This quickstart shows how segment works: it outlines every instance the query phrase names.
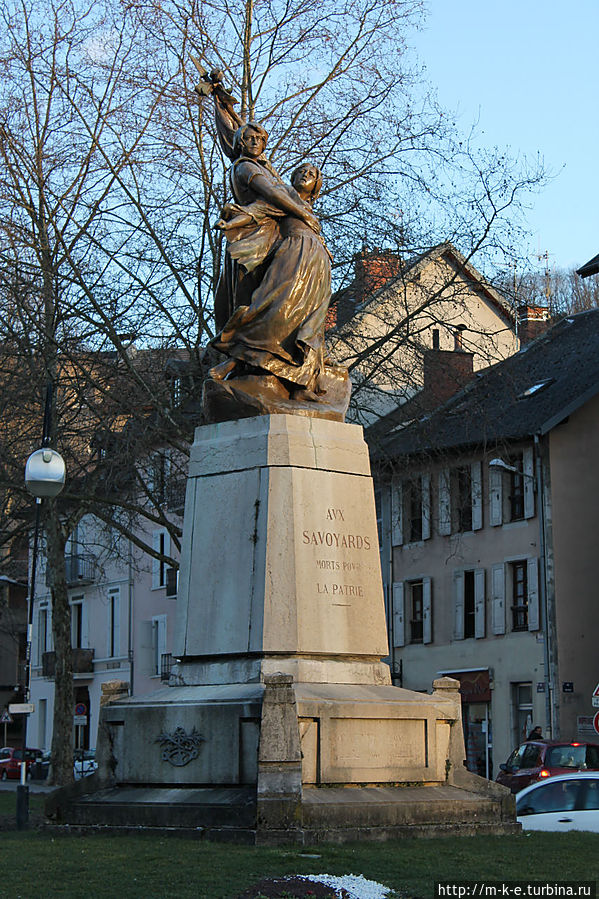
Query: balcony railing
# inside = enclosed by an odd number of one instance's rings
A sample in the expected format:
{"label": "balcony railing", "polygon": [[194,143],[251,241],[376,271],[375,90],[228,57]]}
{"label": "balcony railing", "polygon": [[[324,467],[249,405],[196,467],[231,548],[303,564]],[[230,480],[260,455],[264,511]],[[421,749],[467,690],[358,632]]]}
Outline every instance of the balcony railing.
{"label": "balcony railing", "polygon": [[[74,674],[93,673],[93,669],[94,649],[84,648],[72,648],[71,653],[73,672]],[[49,678],[54,678],[56,667],[56,655],[55,651],[42,653],[42,676]]]}
{"label": "balcony railing", "polygon": [[160,659],[160,674],[161,682],[168,683],[170,679],[170,675],[173,662],[173,658],[171,653],[162,653]]}
{"label": "balcony railing", "polygon": [[[67,586],[70,587],[89,585],[93,583],[97,580],[98,572],[98,568],[95,556],[89,553],[81,553],[65,556],[66,580]],[[52,567],[47,566],[46,571],[46,586],[52,586],[54,582]]]}

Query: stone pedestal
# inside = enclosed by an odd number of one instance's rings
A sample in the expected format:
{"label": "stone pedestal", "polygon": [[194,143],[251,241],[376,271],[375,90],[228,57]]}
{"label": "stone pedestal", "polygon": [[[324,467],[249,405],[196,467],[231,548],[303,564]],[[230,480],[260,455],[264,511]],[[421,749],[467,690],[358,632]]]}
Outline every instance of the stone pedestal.
{"label": "stone pedestal", "polygon": [[[132,822],[154,803],[157,821],[173,824],[173,816],[193,820],[210,835],[242,831],[257,840],[315,839],[397,834],[411,825],[404,785],[410,785],[410,803],[429,824],[459,823],[458,799],[465,801],[462,823],[471,827],[478,813],[481,828],[504,830],[514,815],[508,792],[465,772],[458,683],[449,679],[438,680],[431,696],[391,687],[389,668],[381,659],[388,655],[375,508],[368,453],[360,426],[299,416],[272,415],[199,427],[191,454],[185,510],[174,655],[178,660],[168,686],[147,697],[135,697],[106,706],[102,715],[101,767],[94,784],[106,792],[71,804],[70,821]],[[484,804],[473,811],[483,791]],[[125,794],[127,811],[119,811]]]}

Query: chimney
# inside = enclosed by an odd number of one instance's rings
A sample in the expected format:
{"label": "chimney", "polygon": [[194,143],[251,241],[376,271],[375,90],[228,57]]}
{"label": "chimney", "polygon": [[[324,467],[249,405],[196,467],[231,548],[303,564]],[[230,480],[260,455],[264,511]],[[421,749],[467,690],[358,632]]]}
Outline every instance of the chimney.
{"label": "chimney", "polygon": [[424,381],[422,395],[422,401],[428,409],[433,409],[445,402],[468,382],[473,376],[473,353],[458,349],[452,350],[427,349],[424,353]]}
{"label": "chimney", "polygon": [[518,336],[522,346],[533,340],[548,329],[549,325],[549,319],[548,308],[545,306],[528,304],[530,305],[520,305],[517,310],[518,324]]}
{"label": "chimney", "polygon": [[393,278],[399,274],[402,264],[402,260],[400,256],[390,250],[383,250],[375,249],[371,251],[364,250],[355,257],[356,302],[359,303],[363,301]]}

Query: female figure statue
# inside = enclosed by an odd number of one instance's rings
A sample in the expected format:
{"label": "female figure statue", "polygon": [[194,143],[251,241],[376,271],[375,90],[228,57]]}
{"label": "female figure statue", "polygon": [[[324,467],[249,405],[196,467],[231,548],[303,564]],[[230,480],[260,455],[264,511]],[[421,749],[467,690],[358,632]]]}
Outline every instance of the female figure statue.
{"label": "female figure statue", "polygon": [[[229,255],[241,269],[237,285],[245,289],[246,300],[239,306],[237,297],[229,298],[229,309],[235,309],[211,344],[230,358],[210,371],[211,379],[242,389],[252,380],[252,391],[256,392],[256,375],[262,375],[262,387],[293,403],[327,403],[330,399],[325,368],[339,391],[339,379],[347,381],[347,374],[325,364],[324,327],[331,291],[331,269],[330,256],[321,237],[319,224],[312,211],[312,203],[321,190],[322,178],[316,166],[305,162],[292,173],[292,186],[286,185],[264,158],[267,134],[260,125],[249,123],[238,128],[233,145],[238,154],[230,173],[234,203],[225,208],[223,218],[217,225],[227,237]],[[264,411],[298,411],[291,408],[273,408],[273,395],[266,399]]]}

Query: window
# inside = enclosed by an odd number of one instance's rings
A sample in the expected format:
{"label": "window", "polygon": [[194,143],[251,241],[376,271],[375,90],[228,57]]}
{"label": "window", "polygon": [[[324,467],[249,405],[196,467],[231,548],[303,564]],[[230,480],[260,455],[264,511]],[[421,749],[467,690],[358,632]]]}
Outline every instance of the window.
{"label": "window", "polygon": [[82,648],[85,646],[84,637],[84,625],[83,618],[84,614],[83,597],[75,597],[72,602],[71,607],[71,644],[73,648]]}
{"label": "window", "polygon": [[120,656],[120,588],[111,588],[108,593],[108,656],[112,658]]}
{"label": "window", "polygon": [[480,460],[460,465],[450,469],[443,469],[439,472],[438,485],[438,526],[439,534],[446,535],[453,533],[462,533],[480,529],[483,525],[482,510],[482,472]]}
{"label": "window", "polygon": [[406,642],[427,644],[432,642],[432,582],[430,577],[422,577],[421,579],[403,582],[397,582],[393,584],[393,647],[404,646]]}
{"label": "window", "polygon": [[[516,745],[526,740],[529,733],[532,727],[532,713],[533,709],[532,698],[532,682],[521,682],[512,685],[513,720],[514,728],[513,741]],[[523,767],[519,762],[518,767]]]}
{"label": "window", "polygon": [[[152,563],[152,589],[157,589],[166,586],[167,580],[167,571],[168,565],[164,559],[153,558]],[[153,533],[153,547],[156,553],[162,556],[168,555],[170,549],[170,541],[168,533],[164,529]]]}
{"label": "window", "polygon": [[170,458],[166,452],[157,452],[150,457],[147,486],[152,498],[154,502],[160,504],[166,501],[167,484],[170,472]]}
{"label": "window", "polygon": [[473,638],[481,638],[485,636],[485,569],[475,569],[473,570],[459,570],[454,572],[454,638],[458,640]]}
{"label": "window", "polygon": [[37,659],[38,665],[42,665],[42,656],[49,650],[48,627],[48,611],[47,607],[40,607],[38,614],[38,657]]}
{"label": "window", "polygon": [[511,560],[506,564],[500,563],[492,567],[492,630],[494,634],[504,634],[506,630],[506,606],[510,607],[509,623],[512,631],[535,631],[539,629],[539,603],[538,558]]}
{"label": "window", "polygon": [[423,500],[421,479],[406,481],[405,490],[405,507],[407,522],[407,532],[408,542],[417,542],[423,540],[423,515],[422,502]]}
{"label": "window", "polygon": [[409,543],[419,542],[430,538],[430,477],[427,473],[406,480],[394,482],[392,488],[392,542],[394,546]]}
{"label": "window", "polygon": [[160,616],[155,616],[152,620],[152,627],[153,675],[160,675],[162,668],[162,657],[166,652],[166,634],[167,618],[165,614]]}
{"label": "window", "polygon": [[490,524],[494,526],[526,519],[534,517],[535,511],[534,490],[535,484],[533,470],[533,449],[529,447],[504,459],[506,464],[518,470],[514,471],[504,470],[496,466],[489,467],[489,494]]}
{"label": "window", "polygon": [[527,565],[526,561],[511,562],[512,576],[512,631],[520,631],[528,629],[528,596],[527,573]]}
{"label": "window", "polygon": [[534,814],[552,813],[573,811],[576,807],[579,794],[584,790],[584,781],[550,781],[544,783],[517,801],[517,814],[522,816]]}
{"label": "window", "polygon": [[410,643],[423,643],[423,586],[422,581],[417,581],[409,583],[411,616],[410,625]]}

